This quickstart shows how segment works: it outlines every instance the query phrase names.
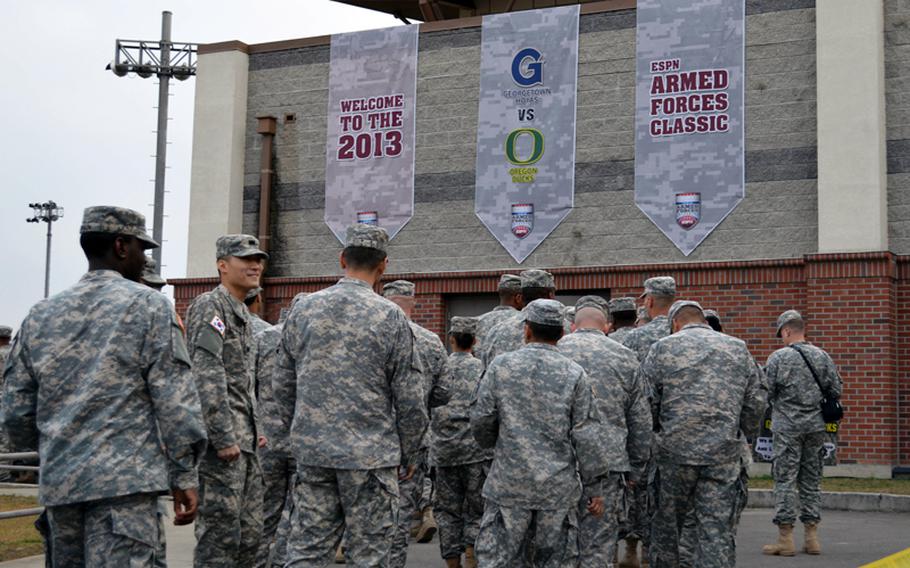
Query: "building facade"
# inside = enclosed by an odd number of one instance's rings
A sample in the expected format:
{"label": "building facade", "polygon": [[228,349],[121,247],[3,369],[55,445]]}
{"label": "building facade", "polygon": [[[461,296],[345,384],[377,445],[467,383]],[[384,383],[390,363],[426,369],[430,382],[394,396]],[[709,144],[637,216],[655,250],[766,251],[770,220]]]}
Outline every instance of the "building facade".
{"label": "building facade", "polygon": [[[779,345],[773,334],[776,315],[790,307],[804,312],[810,324],[810,340],[831,352],[842,371],[847,416],[841,426],[838,473],[885,476],[910,462],[910,244],[910,3],[906,0],[749,0],[746,4],[746,195],[739,207],[687,258],[636,208],[633,197],[634,163],[635,15],[634,0],[583,3],[580,24],[575,186],[575,207],[566,220],[519,266],[474,215],[474,174],[480,62],[480,17],[472,17],[422,24],[419,36],[414,216],[390,244],[390,278],[408,278],[418,284],[417,322],[442,334],[449,315],[480,312],[492,304],[498,275],[531,267],[551,269],[566,300],[591,291],[607,296],[638,295],[643,279],[665,273],[676,277],[681,295],[719,310],[730,333],[746,340],[760,363]],[[215,283],[214,240],[220,234],[239,231],[268,237],[272,259],[266,278],[267,317],[273,320],[296,292],[319,290],[338,279],[340,244],[323,221],[329,36],[255,45],[234,41],[200,47],[196,93],[187,279],[174,282],[179,309]],[[268,216],[259,209],[264,177],[270,182]]]}

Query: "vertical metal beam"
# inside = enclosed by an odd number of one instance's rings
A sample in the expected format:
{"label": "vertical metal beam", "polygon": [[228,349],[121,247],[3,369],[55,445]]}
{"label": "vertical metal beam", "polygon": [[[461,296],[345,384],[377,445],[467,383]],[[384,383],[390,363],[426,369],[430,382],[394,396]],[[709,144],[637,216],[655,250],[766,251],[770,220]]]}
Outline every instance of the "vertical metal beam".
{"label": "vertical metal beam", "polygon": [[270,217],[273,171],[272,167],[273,143],[277,121],[274,116],[257,116],[258,123],[257,132],[262,136],[261,145],[260,176],[259,233],[260,248],[270,254],[271,228],[271,221]]}
{"label": "vertical metal beam", "polygon": [[152,254],[157,263],[157,269],[160,274],[162,264],[162,252],[164,247],[163,236],[164,187],[165,183],[168,108],[170,69],[171,25],[172,12],[164,11],[162,15],[162,25],[159,67],[168,71],[158,73],[159,85],[157,129],[155,180],[153,221],[153,237],[161,246],[153,250]]}
{"label": "vertical metal beam", "polygon": [[52,226],[53,218],[49,215],[47,219],[46,250],[45,284],[44,285],[44,298],[49,298],[49,281],[50,277],[51,255],[52,231]]}

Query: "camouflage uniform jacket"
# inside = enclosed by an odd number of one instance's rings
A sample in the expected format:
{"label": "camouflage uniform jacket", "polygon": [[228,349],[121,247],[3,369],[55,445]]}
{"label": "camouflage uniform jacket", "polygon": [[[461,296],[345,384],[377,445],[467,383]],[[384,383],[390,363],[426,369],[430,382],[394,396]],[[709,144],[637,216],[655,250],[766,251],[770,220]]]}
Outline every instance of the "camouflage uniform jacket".
{"label": "camouflage uniform jacket", "polygon": [[220,450],[237,444],[242,451],[252,453],[256,451],[257,432],[254,381],[255,350],[249,312],[242,302],[232,296],[224,286],[220,285],[212,291],[200,295],[190,306],[187,313],[187,336],[198,390],[203,409],[211,448]]}
{"label": "camouflage uniform jacket", "polygon": [[450,466],[471,464],[492,459],[493,450],[481,448],[473,437],[470,425],[470,406],[483,372],[483,364],[469,353],[461,352],[453,352],[448,358],[444,383],[449,385],[451,397],[447,404],[433,410],[431,425],[432,441],[430,452],[430,464],[438,466]]}
{"label": "camouflage uniform jacket", "polygon": [[610,333],[608,337],[619,343],[624,345],[625,340],[632,331],[637,328],[631,327],[625,327],[614,331]]}
{"label": "camouflage uniform jacket", "polygon": [[477,341],[474,348],[475,353],[480,353],[480,349],[487,334],[499,323],[518,312],[514,307],[501,305],[496,307],[491,311],[484,314],[478,317],[477,329],[475,337]]}
{"label": "camouflage uniform jacket", "polygon": [[[3,381],[3,370],[5,366],[8,356],[12,348],[12,345],[7,345],[3,346],[0,346],[0,393],[2,393]],[[2,435],[1,431],[0,435]]]}
{"label": "camouflage uniform jacket", "polygon": [[291,425],[290,440],[291,453],[299,465],[339,469],[373,469],[415,464],[420,456],[421,443],[428,424],[427,407],[419,360],[414,349],[412,331],[404,314],[399,307],[375,293],[368,283],[354,278],[343,278],[335,285],[296,302],[284,326],[282,340],[278,350],[278,372],[273,380],[282,423]]}
{"label": "camouflage uniform jacket", "polygon": [[579,473],[586,484],[594,482],[607,473],[609,465],[603,452],[599,417],[593,401],[592,386],[584,370],[559,352],[555,346],[532,342],[519,350],[499,356],[491,363],[481,381],[471,411],[471,426],[475,437],[483,448],[495,447],[494,459],[483,490],[483,496],[502,506],[532,509],[562,509],[576,505],[581,495]]}
{"label": "camouflage uniform jacket", "polygon": [[623,345],[635,352],[640,362],[644,360],[653,344],[670,334],[670,329],[668,319],[666,315],[662,315],[656,317],[648,323],[629,332],[622,341]]}
{"label": "camouflage uniform jacket", "polygon": [[652,434],[651,411],[637,374],[639,363],[634,353],[606,336],[601,330],[580,329],[561,339],[558,344],[560,352],[577,363],[585,369],[592,384],[596,405],[603,424],[604,449],[612,472],[633,472],[636,478],[641,475],[649,457]]}
{"label": "camouflage uniform jacket", "polygon": [[263,435],[268,439],[268,447],[274,451],[288,452],[288,442],[287,438],[290,428],[290,424],[283,424],[281,420],[274,391],[274,378],[278,372],[278,348],[282,339],[283,324],[279,324],[266,329],[255,336],[256,346],[256,363],[255,367],[256,389],[259,412],[259,423]]}
{"label": "camouflage uniform jacket", "polygon": [[205,449],[205,429],[184,340],[172,306],[164,295],[109,270],[89,271],[76,285],[34,306],[22,324],[4,372],[3,419],[14,451],[40,450],[40,501],[47,506],[57,506],[140,493],[197,487],[196,465]]}
{"label": "camouflage uniform jacket", "polygon": [[656,418],[656,441],[658,460],[686,465],[716,465],[740,460],[744,436],[753,439],[758,434],[768,395],[757,365],[742,340],[714,331],[706,324],[688,324],[678,332],[659,341],[652,347],[640,369],[641,376],[655,388],[652,410]]}
{"label": "camouflage uniform jacket", "polygon": [[[794,434],[802,434],[826,431],[820,408],[822,393],[805,362],[794,348],[786,347],[776,351],[769,356],[765,369],[769,391],[769,402],[772,407],[772,431]],[[824,350],[805,342],[793,344],[803,352],[814,368],[822,385],[836,395],[841,395],[842,382],[837,369],[831,358]]]}
{"label": "camouflage uniform jacket", "polygon": [[249,317],[252,328],[252,332],[254,337],[273,326],[255,314],[250,313]]}
{"label": "camouflage uniform jacket", "polygon": [[[514,311],[493,327],[486,336],[485,342],[480,352],[482,362],[487,366],[499,355],[519,350],[524,346],[524,309],[520,311]],[[568,335],[571,331],[570,323],[564,322],[564,333]]]}
{"label": "camouflage uniform jacket", "polygon": [[438,407],[447,403],[450,396],[447,382],[443,380],[445,374],[448,354],[438,335],[409,320],[409,322],[414,338],[414,346],[419,357],[424,376],[424,387],[428,409]]}

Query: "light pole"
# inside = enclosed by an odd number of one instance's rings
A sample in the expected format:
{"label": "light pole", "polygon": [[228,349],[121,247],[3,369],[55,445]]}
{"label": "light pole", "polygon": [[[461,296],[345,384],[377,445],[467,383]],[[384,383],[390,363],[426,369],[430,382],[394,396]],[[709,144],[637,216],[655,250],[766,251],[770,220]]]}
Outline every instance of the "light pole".
{"label": "light pole", "polygon": [[30,203],[29,205],[33,210],[33,216],[25,221],[29,223],[47,222],[46,247],[45,285],[44,288],[44,298],[49,297],[49,286],[51,255],[52,227],[52,223],[63,217],[64,208],[60,207],[53,201],[49,201],[44,203]]}
{"label": "light pole", "polygon": [[196,74],[196,61],[197,45],[189,43],[176,43],[171,41],[171,12],[165,10],[162,14],[162,29],[160,41],[116,40],[115,59],[106,67],[119,77],[133,73],[143,78],[148,78],[155,74],[159,80],[155,181],[153,223],[153,237],[161,246],[152,251],[152,256],[156,261],[158,274],[162,266],[162,251],[164,247],[163,230],[167,134],[169,83],[171,76],[182,81]]}

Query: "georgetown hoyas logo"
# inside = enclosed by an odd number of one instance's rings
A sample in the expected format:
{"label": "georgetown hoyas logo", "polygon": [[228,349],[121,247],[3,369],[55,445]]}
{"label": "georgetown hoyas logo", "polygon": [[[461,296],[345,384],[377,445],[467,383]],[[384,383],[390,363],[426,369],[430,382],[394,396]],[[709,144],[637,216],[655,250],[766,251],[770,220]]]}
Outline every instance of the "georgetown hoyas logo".
{"label": "georgetown hoyas logo", "polygon": [[700,193],[694,192],[676,194],[676,221],[683,229],[688,230],[697,225],[700,219],[700,210],[701,204]]}
{"label": "georgetown hoyas logo", "polygon": [[522,239],[528,236],[533,229],[534,213],[534,204],[513,204],[511,207],[512,222],[511,223],[511,231],[517,238]]}

